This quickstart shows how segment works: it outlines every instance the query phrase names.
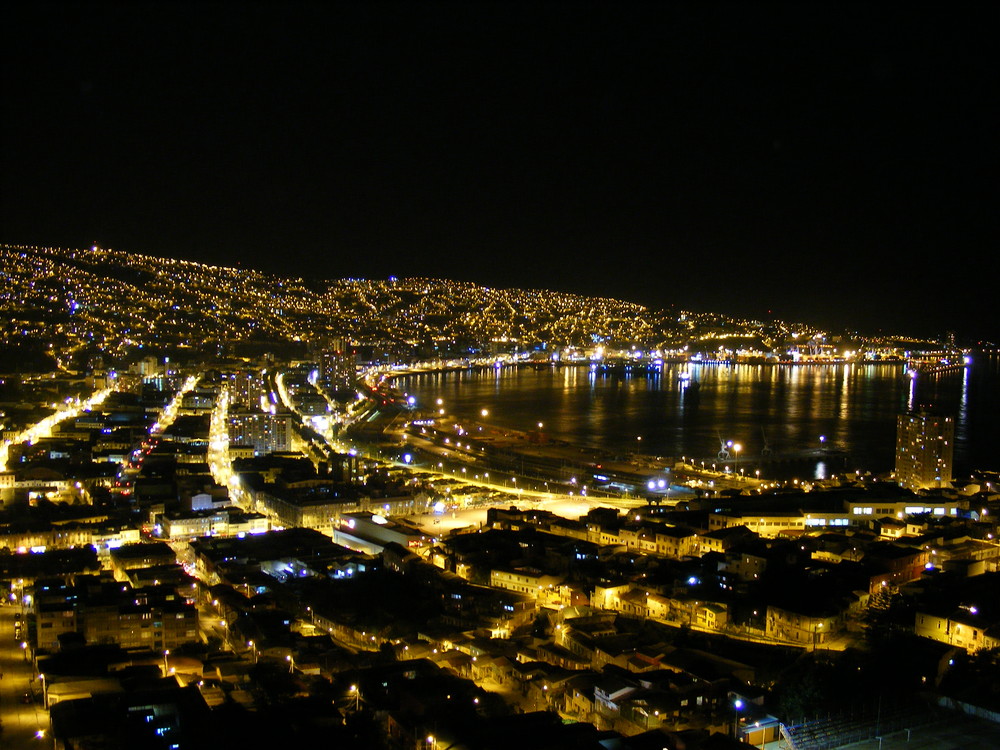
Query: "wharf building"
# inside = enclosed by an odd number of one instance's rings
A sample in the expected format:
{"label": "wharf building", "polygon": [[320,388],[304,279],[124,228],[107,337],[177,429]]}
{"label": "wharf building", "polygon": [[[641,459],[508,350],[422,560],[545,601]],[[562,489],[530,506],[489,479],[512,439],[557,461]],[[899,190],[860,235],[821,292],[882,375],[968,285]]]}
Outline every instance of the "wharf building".
{"label": "wharf building", "polygon": [[954,420],[950,417],[921,412],[899,415],[897,423],[897,436],[895,466],[896,481],[900,486],[913,491],[946,488],[951,487],[954,444]]}

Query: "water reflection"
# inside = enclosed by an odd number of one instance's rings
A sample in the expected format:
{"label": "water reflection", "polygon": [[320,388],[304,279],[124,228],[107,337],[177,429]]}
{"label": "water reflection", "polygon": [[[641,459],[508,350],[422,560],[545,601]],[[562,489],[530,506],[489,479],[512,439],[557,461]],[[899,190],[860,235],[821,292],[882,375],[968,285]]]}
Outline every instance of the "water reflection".
{"label": "water reflection", "polygon": [[[715,460],[720,438],[741,443],[740,464],[750,472],[758,468],[767,447],[777,456],[819,447],[819,435],[827,436],[826,447],[848,451],[850,462],[828,461],[814,470],[829,473],[858,469],[882,472],[892,468],[898,413],[921,406],[917,383],[906,377],[901,363],[861,365],[803,366],[718,365],[714,364],[667,365],[655,376],[633,373],[613,375],[585,367],[517,368],[413,376],[406,379],[405,389],[417,395],[421,404],[432,403],[440,396],[457,415],[475,415],[485,408],[490,411],[490,422],[529,431],[541,420],[551,438],[628,454],[636,452],[639,434],[645,455]],[[934,382],[932,400],[950,402],[957,424],[956,464],[963,461],[962,449],[969,447],[964,431],[971,407],[984,393],[982,385],[967,375]],[[679,378],[682,371],[690,374],[689,381]]]}
{"label": "water reflection", "polygon": [[965,367],[961,372],[961,387],[956,420],[955,435],[956,445],[966,445],[968,441],[968,430],[969,426],[968,421],[969,416],[968,409],[969,382],[971,374],[971,367]]}

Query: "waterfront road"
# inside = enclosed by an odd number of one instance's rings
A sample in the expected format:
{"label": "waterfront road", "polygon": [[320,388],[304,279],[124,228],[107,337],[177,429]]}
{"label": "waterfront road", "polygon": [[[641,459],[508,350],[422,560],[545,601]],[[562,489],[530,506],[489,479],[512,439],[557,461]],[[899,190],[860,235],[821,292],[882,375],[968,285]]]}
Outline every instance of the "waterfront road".
{"label": "waterfront road", "polygon": [[[0,606],[0,707],[0,746],[5,750],[21,750],[49,747],[52,740],[48,739],[49,717],[42,703],[42,688],[35,676],[32,663],[27,657],[19,639],[15,639],[15,620],[22,616],[20,607],[6,602]],[[40,738],[39,731],[45,733]]]}

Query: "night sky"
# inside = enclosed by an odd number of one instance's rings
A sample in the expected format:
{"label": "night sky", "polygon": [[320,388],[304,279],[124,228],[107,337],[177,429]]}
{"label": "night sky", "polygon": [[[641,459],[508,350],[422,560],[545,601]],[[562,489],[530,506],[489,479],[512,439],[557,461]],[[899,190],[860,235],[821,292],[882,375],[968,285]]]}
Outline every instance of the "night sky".
{"label": "night sky", "polygon": [[857,4],[415,3],[30,3],[0,10],[3,91],[0,242],[82,247],[90,244],[316,278],[423,276],[619,297],[653,305],[810,321],[825,325],[1000,337],[994,306],[998,276],[983,265],[997,254],[998,20],[994,4]]}

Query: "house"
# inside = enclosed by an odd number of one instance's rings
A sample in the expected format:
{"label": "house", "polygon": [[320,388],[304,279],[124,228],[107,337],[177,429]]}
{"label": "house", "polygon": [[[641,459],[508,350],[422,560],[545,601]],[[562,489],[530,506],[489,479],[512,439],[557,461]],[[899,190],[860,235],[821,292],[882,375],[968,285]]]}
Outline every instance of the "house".
{"label": "house", "polygon": [[546,574],[539,569],[527,567],[520,567],[512,569],[495,568],[490,571],[490,586],[524,594],[534,598],[545,600],[552,597],[559,598],[559,585],[563,582],[561,578]]}
{"label": "house", "polygon": [[738,544],[752,538],[757,538],[756,534],[744,525],[718,528],[701,535],[699,539],[700,548],[703,555],[711,552],[724,553]]}
{"label": "house", "polygon": [[674,559],[681,559],[685,557],[698,555],[700,549],[698,533],[689,528],[680,526],[668,526],[664,525],[657,528],[655,536],[656,546],[656,553]]}
{"label": "house", "polygon": [[806,613],[776,606],[770,604],[767,608],[766,625],[766,635],[772,638],[815,647],[820,647],[841,631],[844,625],[843,613],[830,611]]}

